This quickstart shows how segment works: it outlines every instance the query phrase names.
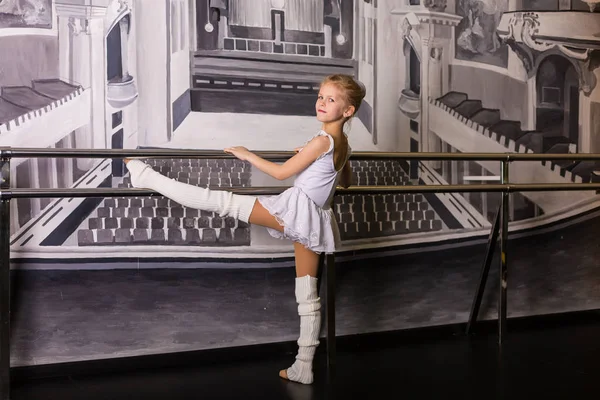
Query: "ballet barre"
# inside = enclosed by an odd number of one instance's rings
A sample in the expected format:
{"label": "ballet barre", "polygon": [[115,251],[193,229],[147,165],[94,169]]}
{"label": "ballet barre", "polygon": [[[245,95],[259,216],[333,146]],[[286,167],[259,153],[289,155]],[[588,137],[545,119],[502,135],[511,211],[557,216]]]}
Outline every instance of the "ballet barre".
{"label": "ballet barre", "polygon": [[[56,148],[32,148],[0,147],[0,159],[21,158],[122,158],[150,158],[163,159],[184,158],[189,159],[194,158],[237,159],[236,157],[221,150],[195,150],[173,149],[82,149]],[[527,161],[553,161],[557,160],[580,161],[600,161],[600,153],[567,153],[563,154],[541,153],[465,153],[423,152],[389,152],[353,151],[350,160],[370,160],[387,159],[429,161],[496,161],[500,162]],[[297,153],[291,151],[250,150],[263,158],[286,160]]]}
{"label": "ballet barre", "polygon": [[[354,152],[349,160],[375,160],[379,159],[433,161],[500,161],[501,176],[463,177],[465,181],[475,180],[484,181],[500,180],[500,184],[422,185],[388,186],[358,186],[347,188],[337,188],[336,195],[353,194],[436,193],[502,192],[502,201],[491,229],[479,283],[472,305],[466,333],[470,333],[473,325],[476,321],[496,242],[499,235],[500,245],[500,290],[498,302],[498,341],[501,346],[506,333],[507,301],[507,280],[508,260],[507,256],[509,204],[509,194],[516,192],[539,191],[600,191],[600,183],[509,184],[509,164],[514,161],[544,161],[561,160],[600,161],[600,154],[473,153],[444,153]],[[92,189],[72,188],[46,189],[14,188],[10,187],[10,163],[13,158],[157,158],[165,159],[192,158],[233,159],[236,157],[219,150],[135,149],[49,149],[0,147],[0,376],[0,400],[8,400],[10,395],[10,200],[25,198],[64,198],[162,196],[154,191],[143,189],[97,188]],[[320,258],[319,277],[326,269],[326,341],[327,363],[330,372],[334,371],[336,346],[335,333],[335,259],[332,254]],[[257,195],[279,194],[288,187],[235,187],[226,189],[236,194]],[[270,160],[284,160],[293,156],[295,152],[267,151],[255,151],[257,155]]]}

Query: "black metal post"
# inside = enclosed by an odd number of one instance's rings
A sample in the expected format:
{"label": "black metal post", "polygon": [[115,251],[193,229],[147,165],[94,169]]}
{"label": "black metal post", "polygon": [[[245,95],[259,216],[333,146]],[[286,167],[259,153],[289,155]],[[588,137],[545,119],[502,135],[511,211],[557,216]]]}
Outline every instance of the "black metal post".
{"label": "black metal post", "polygon": [[10,396],[10,290],[10,190],[10,159],[3,156],[0,159],[0,169],[1,173],[0,178],[0,400],[9,400]]}
{"label": "black metal post", "polygon": [[497,211],[488,241],[485,258],[481,270],[479,283],[471,308],[469,319],[466,330],[467,335],[471,334],[474,325],[477,319],[481,304],[490,268],[493,260],[493,256],[497,243],[500,225],[500,220],[502,208],[500,206]]}
{"label": "black metal post", "polygon": [[335,258],[333,254],[328,254],[326,257],[326,278],[327,286],[326,291],[327,307],[326,311],[327,325],[327,365],[330,373],[334,372],[335,363],[336,343],[335,310],[335,296],[336,292],[335,277]]}
{"label": "black metal post", "polygon": [[325,265],[325,256],[324,254],[320,254],[319,258],[319,262],[317,272],[317,293],[320,297],[321,295],[321,290],[322,284],[321,286],[323,276],[323,272]]}
{"label": "black metal post", "polygon": [[[508,263],[507,256],[508,234],[509,212],[509,191],[502,192],[502,202],[501,207],[502,211],[501,222],[500,250],[501,256],[499,279],[500,281],[498,305],[498,322],[499,344],[502,344],[506,334],[507,306],[507,273]],[[509,161],[502,161],[502,177],[501,184],[509,184]]]}

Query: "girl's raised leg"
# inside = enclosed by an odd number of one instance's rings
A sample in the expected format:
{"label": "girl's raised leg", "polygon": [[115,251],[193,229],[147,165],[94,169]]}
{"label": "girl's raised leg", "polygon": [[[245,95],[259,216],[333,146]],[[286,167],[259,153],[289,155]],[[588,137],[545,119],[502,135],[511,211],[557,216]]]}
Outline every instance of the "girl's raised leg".
{"label": "girl's raised leg", "polygon": [[298,313],[300,317],[300,335],[298,341],[299,350],[294,363],[289,369],[280,371],[280,377],[305,384],[313,383],[313,372],[312,368],[315,351],[319,343],[319,337],[321,325],[321,302],[317,292],[317,273],[319,261],[319,255],[298,243],[294,243],[296,263],[295,293],[298,306]]}
{"label": "girl's raised leg", "polygon": [[183,183],[167,177],[155,171],[147,164],[139,160],[133,160],[126,160],[126,166],[130,172],[131,182],[134,187],[152,189],[184,206],[218,213],[220,217],[229,216],[244,222],[249,222],[249,218],[257,198],[251,196],[237,195],[225,190],[213,190]]}
{"label": "girl's raised leg", "polygon": [[277,230],[280,232],[284,232],[284,227],[278,222],[276,218],[265,209],[259,201],[256,201],[253,208],[248,221],[250,224],[263,226],[269,228]]}

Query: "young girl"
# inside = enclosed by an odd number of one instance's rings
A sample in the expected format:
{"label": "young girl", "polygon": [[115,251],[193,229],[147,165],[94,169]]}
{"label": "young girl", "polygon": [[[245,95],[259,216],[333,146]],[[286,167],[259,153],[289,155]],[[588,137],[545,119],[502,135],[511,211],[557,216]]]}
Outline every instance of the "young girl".
{"label": "young girl", "polygon": [[146,164],[138,160],[125,160],[131,176],[131,182],[134,187],[151,189],[185,206],[218,213],[220,217],[229,216],[245,222],[266,227],[269,233],[276,238],[286,238],[294,242],[296,268],[295,293],[300,321],[299,351],[292,366],[279,372],[280,377],[309,385],[313,380],[312,365],[321,327],[320,299],[317,294],[317,272],[320,253],[333,253],[340,245],[340,235],[331,205],[336,186],[348,187],[351,182],[351,170],[348,162],[351,152],[347,137],[343,130],[344,124],[355,115],[365,95],[365,88],[348,75],[332,75],[325,78],[321,84],[315,107],[317,119],[322,123],[322,128],[300,148],[295,149],[296,154],[281,165],[265,160],[243,147],[231,147],[224,150],[241,160],[248,161],[256,168],[279,180],[283,180],[296,175],[294,185],[279,195],[255,197],[235,194],[225,191],[215,191],[178,182],[159,174]]}

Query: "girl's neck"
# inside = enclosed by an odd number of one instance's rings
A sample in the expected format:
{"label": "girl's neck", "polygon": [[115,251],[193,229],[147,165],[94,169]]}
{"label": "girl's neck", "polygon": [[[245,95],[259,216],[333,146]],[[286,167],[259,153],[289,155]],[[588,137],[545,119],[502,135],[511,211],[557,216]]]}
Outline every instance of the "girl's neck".
{"label": "girl's neck", "polygon": [[342,137],[343,135],[343,122],[333,122],[331,123],[325,123],[323,124],[321,129],[330,135],[334,137]]}

